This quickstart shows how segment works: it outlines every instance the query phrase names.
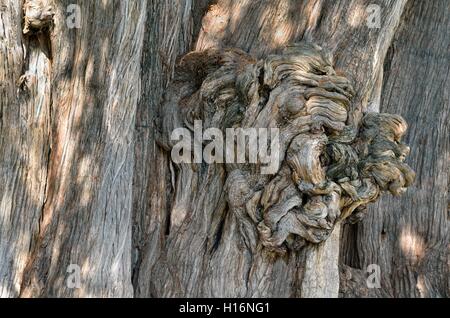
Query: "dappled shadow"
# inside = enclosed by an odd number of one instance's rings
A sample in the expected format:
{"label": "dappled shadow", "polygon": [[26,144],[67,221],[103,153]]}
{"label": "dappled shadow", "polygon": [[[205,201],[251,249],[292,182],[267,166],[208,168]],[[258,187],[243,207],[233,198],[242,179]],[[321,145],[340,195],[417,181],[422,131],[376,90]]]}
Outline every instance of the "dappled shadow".
{"label": "dappled shadow", "polygon": [[[53,67],[52,82],[51,143],[47,196],[42,215],[36,246],[31,253],[23,283],[22,296],[29,296],[119,296],[132,295],[129,263],[131,242],[130,236],[131,220],[132,135],[136,101],[139,83],[122,81],[132,65],[124,56],[131,58],[139,54],[140,45],[134,46],[129,36],[133,36],[139,41],[140,32],[126,28],[125,18],[129,24],[140,24],[139,16],[143,16],[140,3],[122,3],[118,1],[104,1],[99,5],[89,1],[79,1],[81,12],[81,29],[69,29],[65,23],[66,7],[74,1],[57,2],[55,28],[52,34]],[[73,290],[66,288],[67,267],[71,264],[79,264],[82,272],[82,288]],[[135,16],[135,21],[123,13]],[[124,45],[121,41],[130,41]]]}
{"label": "dappled shadow", "polygon": [[357,254],[359,266],[363,267],[373,263],[379,264],[384,277],[388,277],[391,283],[391,291],[394,297],[448,297],[448,281],[442,278],[448,274],[447,258],[449,237],[448,216],[448,160],[450,153],[448,141],[449,129],[449,110],[446,89],[449,85],[448,27],[450,20],[445,12],[444,1],[432,4],[420,1],[412,1],[407,4],[398,33],[395,37],[385,60],[383,86],[380,111],[401,114],[410,125],[404,140],[412,148],[407,162],[417,173],[415,182],[401,198],[385,196],[376,204],[370,207],[366,218],[360,223],[353,226],[358,244],[349,254]]}

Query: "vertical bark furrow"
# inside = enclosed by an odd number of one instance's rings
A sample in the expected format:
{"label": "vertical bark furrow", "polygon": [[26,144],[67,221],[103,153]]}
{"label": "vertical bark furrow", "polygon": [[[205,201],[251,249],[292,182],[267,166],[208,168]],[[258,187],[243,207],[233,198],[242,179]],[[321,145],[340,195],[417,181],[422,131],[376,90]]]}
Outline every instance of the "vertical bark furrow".
{"label": "vertical bark furrow", "polygon": [[[299,279],[304,279],[304,270],[300,274],[297,267],[304,267],[304,257],[293,253],[284,259],[272,259],[263,253],[253,253],[248,248],[251,237],[241,241],[242,224],[234,214],[227,213],[222,233],[222,240],[211,256],[205,254],[203,247],[207,244],[211,229],[221,218],[222,213],[215,208],[222,200],[217,192],[225,192],[223,170],[217,167],[192,169],[182,166],[177,177],[177,189],[171,209],[172,220],[178,220],[178,227],[174,226],[177,222],[171,222],[172,229],[165,246],[161,246],[163,256],[154,263],[152,275],[159,278],[153,282],[153,296],[280,296],[300,295],[300,291],[291,289],[300,287]],[[379,30],[367,27],[365,10],[370,1],[356,1],[324,3],[309,1],[279,2],[275,1],[241,2],[223,0],[211,6],[204,19],[196,49],[233,47],[240,48],[259,58],[278,51],[287,44],[305,37],[332,49],[341,71],[350,76],[358,91],[358,98],[352,106],[362,112],[366,108],[383,64],[383,59],[399,21],[404,1],[390,1],[383,3],[382,20],[387,21]],[[174,95],[181,94],[189,95],[188,90],[196,91],[195,87],[185,89],[176,82],[169,88]],[[311,291],[321,295],[331,295],[324,290]],[[203,80],[192,76],[192,85]],[[337,289],[332,287],[332,293],[337,297]],[[185,198],[180,191],[192,194]],[[353,123],[358,123],[359,119],[357,115]],[[337,266],[333,272],[337,278]],[[356,14],[356,20],[349,19]],[[176,129],[178,121],[174,118]]]}
{"label": "vertical bark furrow", "polygon": [[[448,34],[450,27],[450,9],[446,0],[426,1],[413,0],[407,4],[400,27],[393,40],[389,55],[391,59],[385,64],[384,81],[381,97],[381,110],[401,114],[410,125],[405,139],[412,151],[407,161],[418,174],[414,186],[401,199],[385,197],[378,203],[369,209],[367,217],[359,224],[352,226],[351,230],[356,234],[356,249],[348,249],[344,259],[356,258],[358,263],[357,267],[364,271],[370,263],[379,265],[381,270],[381,291],[395,297],[449,297],[449,289],[448,274],[448,255],[449,233],[448,207],[449,131],[449,117],[450,57],[449,53],[450,41]],[[375,291],[369,290],[370,294],[376,295]],[[352,296],[364,296],[356,293]]]}

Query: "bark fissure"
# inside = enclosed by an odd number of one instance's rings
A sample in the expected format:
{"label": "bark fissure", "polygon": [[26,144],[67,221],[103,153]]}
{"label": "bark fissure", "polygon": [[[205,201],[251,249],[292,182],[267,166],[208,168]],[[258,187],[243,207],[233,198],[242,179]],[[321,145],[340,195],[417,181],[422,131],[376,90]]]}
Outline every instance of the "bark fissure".
{"label": "bark fissure", "polygon": [[[447,244],[449,237],[448,93],[449,73],[448,44],[449,8],[445,0],[357,0],[335,1],[307,0],[207,0],[79,1],[81,28],[71,29],[67,23],[69,0],[44,0],[0,1],[0,238],[0,297],[164,297],[298,297],[331,296],[445,297],[449,293]],[[279,127],[282,132],[281,168],[273,176],[263,177],[255,166],[234,164],[176,164],[172,162],[170,134],[173,128],[188,127],[200,118],[206,127],[226,128]],[[294,55],[303,63],[302,53],[288,54],[284,48],[300,42],[322,46],[327,68],[303,71],[288,60]],[[367,265],[381,265],[381,289],[366,288]],[[81,289],[67,288],[69,264],[81,267]],[[380,5],[381,28],[368,27],[368,5]],[[407,185],[410,189],[402,198],[381,197],[377,204],[364,209],[383,189],[399,195]],[[369,111],[401,114],[411,126],[405,134],[405,123],[399,116],[365,114]],[[412,154],[398,141],[404,132]],[[419,173],[416,183],[403,160]],[[277,72],[277,63],[290,70]],[[337,209],[334,203],[344,201]]]}

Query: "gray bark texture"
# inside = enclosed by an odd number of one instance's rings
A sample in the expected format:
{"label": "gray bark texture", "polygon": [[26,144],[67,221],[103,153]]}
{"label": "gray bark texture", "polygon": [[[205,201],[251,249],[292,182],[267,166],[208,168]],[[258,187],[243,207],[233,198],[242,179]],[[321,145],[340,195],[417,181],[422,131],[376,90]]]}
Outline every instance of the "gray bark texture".
{"label": "gray bark texture", "polygon": [[[447,0],[0,0],[0,297],[450,297],[449,254],[450,172],[449,103],[450,74],[450,6]],[[273,179],[255,176],[254,168],[223,164],[175,164],[171,157],[170,132],[200,117],[212,127],[271,127],[274,123],[283,132],[281,140],[286,141],[280,170]],[[330,157],[336,159],[340,149],[357,161],[346,162],[345,169],[353,163],[365,187],[328,169],[325,176],[308,156],[322,162],[316,148],[296,148],[294,140],[332,144]],[[317,96],[325,112],[334,111],[330,121],[315,120],[312,124],[300,116],[290,118],[293,111],[287,106],[289,94],[296,89],[309,96],[308,102]],[[327,190],[327,199],[340,201],[335,210],[326,204],[326,217],[301,218],[307,209],[301,200],[323,200],[322,181],[335,183],[337,193]],[[275,71],[278,62],[294,72],[314,60],[322,69],[302,72],[301,84],[291,88],[288,76],[272,83],[268,70]],[[296,202],[291,178],[310,182],[309,194],[300,195]],[[69,4],[78,4],[80,26],[72,28],[67,24]],[[369,5],[379,5],[380,27],[368,27]],[[72,263],[80,268],[80,285],[72,289],[68,283]],[[372,263],[379,269],[380,286],[374,287],[367,283]],[[284,108],[290,110],[289,118],[297,124],[284,124]],[[385,160],[386,146],[396,156]],[[412,149],[403,164],[407,148],[400,139]],[[294,137],[303,128],[305,136]]]}

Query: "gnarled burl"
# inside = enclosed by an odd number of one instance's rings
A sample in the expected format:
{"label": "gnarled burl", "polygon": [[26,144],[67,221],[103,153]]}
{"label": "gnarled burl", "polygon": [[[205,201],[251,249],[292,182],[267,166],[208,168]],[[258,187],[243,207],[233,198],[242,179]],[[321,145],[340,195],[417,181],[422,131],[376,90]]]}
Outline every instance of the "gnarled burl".
{"label": "gnarled burl", "polygon": [[[357,123],[350,120],[356,108],[352,103],[352,97],[355,93],[349,80],[334,70],[331,57],[318,46],[307,43],[299,43],[285,48],[282,53],[259,60],[237,49],[211,50],[189,53],[181,59],[163,107],[163,129],[161,142],[170,148],[175,144],[169,137],[173,129],[180,127],[192,128],[195,120],[202,120],[204,129],[212,127],[220,128],[223,132],[228,127],[280,128],[279,168],[274,175],[265,175],[260,173],[261,164],[225,164],[226,177],[225,196],[228,207],[237,217],[242,237],[247,247],[254,249],[260,244],[268,249],[279,252],[301,248],[306,242],[320,243],[329,237],[336,223],[345,219],[353,222],[362,217],[367,204],[376,200],[384,190],[398,196],[413,182],[415,174],[404,161],[410,149],[400,141],[407,128],[406,122],[398,115],[368,113]],[[190,187],[176,187],[187,193],[178,195],[189,195]],[[178,169],[198,169],[192,164]]]}

